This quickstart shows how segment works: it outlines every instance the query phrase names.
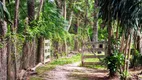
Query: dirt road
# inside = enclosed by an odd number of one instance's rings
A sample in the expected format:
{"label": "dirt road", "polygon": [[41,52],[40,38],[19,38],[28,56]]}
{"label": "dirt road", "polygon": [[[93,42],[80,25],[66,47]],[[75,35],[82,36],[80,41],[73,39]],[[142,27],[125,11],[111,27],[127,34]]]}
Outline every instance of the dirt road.
{"label": "dirt road", "polygon": [[43,80],[108,80],[107,77],[108,71],[106,70],[91,69],[90,68],[80,67],[79,66],[80,63],[79,62],[77,63],[69,64],[61,66],[58,66],[54,69],[48,72],[44,73],[44,75],[42,75]]}

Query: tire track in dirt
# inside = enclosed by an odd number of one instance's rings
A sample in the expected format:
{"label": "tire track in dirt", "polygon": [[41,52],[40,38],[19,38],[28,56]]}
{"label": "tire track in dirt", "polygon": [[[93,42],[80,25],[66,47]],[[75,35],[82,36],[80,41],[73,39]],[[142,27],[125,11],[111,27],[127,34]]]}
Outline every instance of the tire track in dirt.
{"label": "tire track in dirt", "polygon": [[43,77],[43,80],[107,80],[108,72],[107,70],[103,70],[93,69],[83,67],[79,67],[80,63],[81,62],[76,62],[78,63],[69,64],[61,66],[58,66],[54,69],[50,71],[46,72],[45,73],[42,77]]}

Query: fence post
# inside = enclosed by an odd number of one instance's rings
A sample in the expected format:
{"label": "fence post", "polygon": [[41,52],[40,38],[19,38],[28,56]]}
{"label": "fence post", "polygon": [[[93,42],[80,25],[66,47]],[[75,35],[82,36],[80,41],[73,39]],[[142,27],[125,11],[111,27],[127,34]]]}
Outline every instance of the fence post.
{"label": "fence post", "polygon": [[50,54],[51,56],[50,44],[50,40],[44,40],[44,65],[47,61],[48,63],[51,59],[49,58],[51,58]]}

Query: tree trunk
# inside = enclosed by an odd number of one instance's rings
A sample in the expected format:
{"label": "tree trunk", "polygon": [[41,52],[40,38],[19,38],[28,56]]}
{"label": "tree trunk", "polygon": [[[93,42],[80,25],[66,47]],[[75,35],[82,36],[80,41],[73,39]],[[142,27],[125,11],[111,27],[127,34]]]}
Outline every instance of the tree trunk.
{"label": "tree trunk", "polygon": [[119,27],[120,21],[117,22],[116,34],[116,39],[120,38],[119,37]]}
{"label": "tree trunk", "polygon": [[13,65],[10,65],[14,63],[12,63],[13,61],[12,62],[11,50],[11,46],[12,48],[11,43],[11,35],[8,39],[7,52],[7,57],[8,55],[7,60],[7,65],[8,63],[7,70],[8,68],[7,75],[8,75],[7,80],[15,80],[15,75],[13,73],[13,69],[12,71]]}
{"label": "tree trunk", "polygon": [[72,23],[73,17],[73,12],[72,8],[73,0],[69,0],[71,1],[66,5],[69,5],[65,7],[68,7],[66,9],[66,13],[67,17],[66,15],[68,21],[69,21],[67,29],[68,32],[70,28]]}
{"label": "tree trunk", "polygon": [[21,67],[22,69],[26,69],[30,66],[28,65],[29,63],[29,59],[30,49],[29,45],[30,47],[29,42],[25,41],[23,47],[23,53],[21,63]]}
{"label": "tree trunk", "polygon": [[140,34],[140,41],[139,39],[140,44],[139,45],[140,52],[142,55],[142,36]]}
{"label": "tree trunk", "polygon": [[54,50],[53,55],[53,57],[57,58],[58,60],[59,56],[58,57],[59,49],[59,42],[55,40],[56,41],[53,41]]}
{"label": "tree trunk", "polygon": [[112,48],[112,44],[111,40],[112,36],[112,31],[111,33],[112,29],[111,22],[109,22],[108,25],[108,30],[107,28],[108,32],[108,50],[107,54],[112,55],[111,48]]}
{"label": "tree trunk", "polygon": [[123,52],[124,48],[125,38],[125,36],[123,32],[121,40],[120,50],[118,51]]}
{"label": "tree trunk", "polygon": [[137,44],[136,48],[140,53],[140,36],[137,36]]}
{"label": "tree trunk", "polygon": [[44,0],[40,0],[39,10],[38,11],[36,20],[39,20],[40,14],[42,11]]}
{"label": "tree trunk", "polygon": [[7,32],[8,31],[3,29],[7,29],[7,23],[4,21],[0,21],[0,30],[2,30],[2,32],[0,32],[0,37],[1,35],[0,40],[0,80],[7,80],[7,65],[8,67],[7,62],[7,43],[5,42],[8,42],[4,39],[4,35],[5,36]]}
{"label": "tree trunk", "polygon": [[37,59],[36,63],[38,64],[39,62],[43,62],[44,52],[44,38],[42,37],[41,36],[38,40],[38,48]]}
{"label": "tree trunk", "polygon": [[126,43],[124,51],[125,60],[124,65],[123,71],[127,70],[126,69],[127,57],[129,46],[130,35],[129,34],[127,41],[126,39]]}
{"label": "tree trunk", "polygon": [[5,0],[2,0],[2,1],[5,6]]}
{"label": "tree trunk", "polygon": [[65,21],[66,19],[67,12],[66,5],[66,0],[64,0],[63,5],[63,14]]}
{"label": "tree trunk", "polygon": [[15,79],[17,79],[17,69],[18,71],[17,64],[17,55],[16,57],[17,53],[17,39],[16,35],[18,26],[18,21],[19,15],[18,17],[19,13],[19,0],[16,0],[15,3],[15,8],[14,19],[14,23],[12,27],[13,38],[11,38],[12,40],[11,41],[13,46],[10,48],[12,48],[11,51],[13,53],[14,57],[13,56],[14,60],[13,58],[14,64],[13,62],[14,66],[14,71],[15,75],[14,73]]}
{"label": "tree trunk", "polygon": [[29,56],[28,54],[29,58],[29,67],[31,68],[35,66],[36,66],[37,54],[37,42],[36,38],[33,38],[32,42],[31,40],[31,44],[30,47],[31,45],[30,51],[31,51]]}
{"label": "tree trunk", "polygon": [[[109,11],[108,18],[108,25],[107,29],[108,33],[108,53],[107,51],[108,56],[111,56],[112,55],[112,51],[111,53],[112,49],[111,51],[112,47],[112,40],[111,42],[112,38],[112,30],[111,19],[110,15],[111,16],[110,8],[107,10]],[[111,5],[110,3],[109,5]],[[112,74],[113,76],[113,73]]]}
{"label": "tree trunk", "polygon": [[[127,59],[126,64],[126,72],[130,73],[129,72],[129,67],[130,59],[131,47],[131,43],[132,39],[130,34],[130,37],[128,47]],[[128,76],[127,77],[126,75],[125,80],[127,80]]]}
{"label": "tree trunk", "polygon": [[[7,72],[8,69],[7,60],[7,42],[4,38],[7,32],[7,23],[3,20],[0,19],[0,80],[7,80],[7,78],[8,72],[7,74],[8,70]],[[5,7],[5,0],[3,0],[3,4]]]}
{"label": "tree trunk", "polygon": [[[25,41],[23,47],[23,54],[22,58],[23,62],[22,63],[22,67],[23,69],[27,69],[27,68],[35,66],[36,62],[36,55],[37,57],[36,50],[36,42],[35,38],[30,41],[32,42],[29,41]],[[31,22],[34,20],[35,14],[35,0],[27,0],[28,15],[28,21],[26,22],[28,22],[30,27],[34,26],[33,25]],[[25,39],[27,40],[27,38]]]}
{"label": "tree trunk", "polygon": [[72,23],[73,13],[72,11],[69,17],[69,23],[67,29],[68,32],[70,28]]}
{"label": "tree trunk", "polygon": [[[79,22],[79,18],[77,16],[76,24],[74,26],[75,33],[77,36],[78,32]],[[75,41],[74,48],[75,51],[79,50],[78,49],[78,40],[76,35],[74,41]]]}
{"label": "tree trunk", "polygon": [[[30,44],[27,45],[31,47],[28,49],[30,49],[29,53],[30,52],[28,55],[28,59],[29,63],[28,65],[30,68],[35,66],[36,62],[36,58],[35,60],[36,56],[35,58],[36,54],[36,39],[34,38],[30,41],[32,42],[26,42]],[[29,26],[32,27],[33,27],[33,24],[31,23],[35,18],[35,0],[27,0],[28,16],[29,22]]]}
{"label": "tree trunk", "polygon": [[[6,45],[8,44],[4,43],[2,48],[0,48],[0,80],[7,80],[7,49]],[[0,41],[0,42],[4,42],[1,38]]]}
{"label": "tree trunk", "polygon": [[97,19],[98,21],[97,16],[97,7],[98,1],[96,0],[94,2],[94,19],[93,32],[93,42],[97,42],[98,40],[98,32]]}
{"label": "tree trunk", "polygon": [[31,27],[31,21],[33,21],[35,16],[35,0],[27,0],[27,4],[28,12],[28,16],[30,25]]}
{"label": "tree trunk", "polygon": [[[111,16],[110,8],[108,10],[109,11],[109,14],[108,14],[108,26],[107,26],[107,31],[108,31],[108,47],[107,48],[109,49],[107,50],[107,55],[110,57],[110,56],[113,56],[113,53],[112,53],[112,25],[111,25],[111,17],[110,16]],[[109,70],[109,75],[110,77],[114,77],[116,75],[116,72],[111,69]],[[112,65],[113,63],[111,63]],[[111,5],[111,4],[108,4]],[[113,62],[113,61],[112,62]]]}
{"label": "tree trunk", "polygon": [[[37,56],[37,57],[36,64],[40,63],[38,62],[43,62],[44,48],[44,38],[42,37],[41,36],[38,40],[38,46],[37,51],[38,49],[37,53],[38,51]],[[41,13],[44,1],[45,0],[40,0],[39,10],[37,16],[37,20],[39,20],[40,14]]]}

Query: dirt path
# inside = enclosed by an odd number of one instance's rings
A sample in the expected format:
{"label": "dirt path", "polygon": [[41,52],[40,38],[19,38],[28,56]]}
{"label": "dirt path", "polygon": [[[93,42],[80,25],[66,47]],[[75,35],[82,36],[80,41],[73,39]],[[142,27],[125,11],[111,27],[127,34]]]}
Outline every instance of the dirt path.
{"label": "dirt path", "polygon": [[44,80],[107,80],[107,76],[108,72],[105,70],[104,70],[93,69],[82,67],[77,66],[81,63],[78,62],[78,63],[69,64],[61,66],[58,66],[54,69],[48,72],[47,72],[42,76]]}

